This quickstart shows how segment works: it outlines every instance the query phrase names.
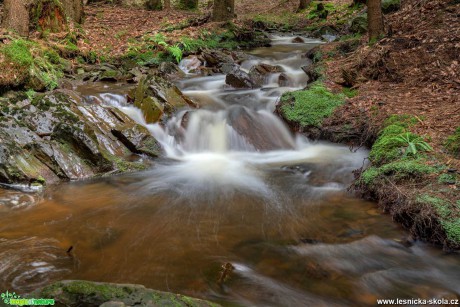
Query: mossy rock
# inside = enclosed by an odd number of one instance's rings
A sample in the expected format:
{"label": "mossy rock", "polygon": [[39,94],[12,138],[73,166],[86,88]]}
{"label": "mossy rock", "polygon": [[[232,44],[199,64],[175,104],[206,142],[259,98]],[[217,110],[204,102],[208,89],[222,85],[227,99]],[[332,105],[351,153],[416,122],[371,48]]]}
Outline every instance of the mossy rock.
{"label": "mossy rock", "polygon": [[341,94],[335,94],[326,89],[326,88],[321,82],[315,82],[308,88],[309,89],[285,93],[281,98],[280,103],[277,107],[278,113],[289,122],[302,128],[311,127],[321,127],[323,120],[332,115],[333,111],[339,106],[343,104],[345,100],[345,96]]}
{"label": "mossy rock", "polygon": [[192,307],[221,306],[211,302],[182,295],[148,289],[141,285],[127,284],[104,283],[73,280],[68,280],[55,283],[33,293],[33,297],[40,297],[50,299],[55,299],[55,306],[86,306],[90,307],[105,304],[104,306],[131,306],[135,305],[142,306],[171,306],[178,307],[183,306]]}
{"label": "mossy rock", "polygon": [[364,13],[360,15],[359,15],[352,20],[350,26],[350,31],[353,33],[358,33],[362,34],[367,32],[367,28],[368,24],[367,15],[368,14]]}
{"label": "mossy rock", "polygon": [[382,12],[385,14],[390,13],[396,11],[400,9],[401,4],[400,0],[382,0],[382,6],[381,4],[382,10]]}

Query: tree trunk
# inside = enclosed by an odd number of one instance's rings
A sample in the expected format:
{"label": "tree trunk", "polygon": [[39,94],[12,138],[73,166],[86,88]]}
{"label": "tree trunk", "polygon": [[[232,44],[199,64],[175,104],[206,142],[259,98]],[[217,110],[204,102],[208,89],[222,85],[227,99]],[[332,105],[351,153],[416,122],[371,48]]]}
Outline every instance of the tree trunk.
{"label": "tree trunk", "polygon": [[300,0],[299,2],[299,6],[297,11],[300,11],[306,9],[310,4],[312,0]]}
{"label": "tree trunk", "polygon": [[170,9],[171,7],[171,0],[164,0],[164,8],[166,9]]}
{"label": "tree trunk", "polygon": [[183,9],[196,9],[198,6],[198,0],[180,0],[180,7]]}
{"label": "tree trunk", "polygon": [[57,32],[62,31],[67,29],[67,19],[71,20],[78,23],[82,23],[83,13],[83,4],[82,0],[63,0],[59,1],[53,0],[5,0],[4,5],[4,12],[2,20],[2,26],[15,31],[24,36],[28,35],[29,30],[35,30]]}
{"label": "tree trunk", "polygon": [[234,0],[214,0],[214,4],[212,14],[212,20],[215,21],[224,21],[232,19],[235,17],[234,8]]}
{"label": "tree trunk", "polygon": [[76,23],[82,23],[83,19],[83,0],[60,0],[61,3],[66,17],[75,22]]}
{"label": "tree trunk", "polygon": [[368,0],[367,2],[368,10],[367,14],[368,18],[368,23],[369,41],[377,39],[384,34],[384,29],[383,16],[381,8],[381,0]]}
{"label": "tree trunk", "polygon": [[2,21],[2,27],[16,31],[20,35],[24,36],[28,35],[29,31],[29,23],[30,19],[29,10],[29,0],[4,0],[4,9]]}

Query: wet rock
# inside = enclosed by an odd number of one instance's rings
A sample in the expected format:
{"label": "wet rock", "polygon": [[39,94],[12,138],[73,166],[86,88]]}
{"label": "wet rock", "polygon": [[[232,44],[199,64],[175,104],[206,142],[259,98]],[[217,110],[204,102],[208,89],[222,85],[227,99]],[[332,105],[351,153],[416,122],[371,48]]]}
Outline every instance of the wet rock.
{"label": "wet rock", "polygon": [[321,77],[321,75],[318,70],[317,70],[315,65],[311,64],[313,65],[302,66],[301,69],[305,72],[309,79],[308,82],[313,82],[317,80]]}
{"label": "wet rock", "polygon": [[140,163],[130,163],[127,158],[131,155],[141,153],[153,157],[158,156],[161,151],[159,145],[146,128],[140,126],[119,110],[95,104],[83,104],[77,93],[67,90],[57,90],[49,93],[38,95],[31,101],[25,100],[18,102],[9,101],[6,108],[2,109],[5,113],[0,118],[0,184],[47,184],[54,183],[62,179],[79,179],[102,175],[108,173],[143,168],[150,164],[147,159]]}
{"label": "wet rock", "polygon": [[[158,69],[158,73],[163,77],[170,81],[172,81],[180,79],[185,77],[185,74],[175,63],[171,62],[162,62],[159,67]],[[201,64],[197,58],[196,60]],[[198,67],[200,66],[199,64]]]}
{"label": "wet rock", "polygon": [[274,73],[278,73],[283,72],[283,68],[279,66],[275,66],[261,63],[261,64],[254,65],[250,70],[249,72],[249,76],[254,83],[260,86],[261,86],[266,83],[266,79],[269,74]]}
{"label": "wet rock", "polygon": [[278,83],[280,87],[286,87],[290,86],[291,81],[288,76],[284,73],[281,73],[279,77],[278,78]]}
{"label": "wet rock", "polygon": [[101,73],[98,78],[99,81],[114,82],[118,81],[121,77],[121,73],[115,70],[106,70]]}
{"label": "wet rock", "polygon": [[187,97],[172,83],[156,75],[149,75],[141,80],[136,88],[131,90],[128,95],[129,100],[132,101],[134,105],[143,111],[144,117],[147,123],[153,123],[157,122],[162,118],[163,114],[170,114],[179,108],[188,106],[189,107],[196,108],[197,104]]}
{"label": "wet rock", "polygon": [[225,83],[235,88],[253,88],[258,87],[258,85],[254,83],[249,74],[237,68],[238,69],[235,69],[231,72],[226,75]]}
{"label": "wet rock", "polygon": [[195,306],[199,307],[212,306],[221,306],[215,303],[182,295],[159,291],[146,288],[142,285],[105,283],[73,280],[68,280],[51,284],[40,290],[34,292],[32,297],[41,297],[54,299],[57,306],[114,306],[176,306]]}
{"label": "wet rock", "polygon": [[204,51],[201,55],[201,59],[205,64],[207,66],[211,67],[215,67],[224,63],[231,63],[235,62],[231,55],[225,53],[221,51]]}
{"label": "wet rock", "polygon": [[304,40],[300,37],[296,37],[292,39],[292,43],[304,43]]}
{"label": "wet rock", "polygon": [[303,57],[309,59],[314,63],[318,62],[320,59],[319,55],[321,51],[319,46],[317,46],[307,51]]}
{"label": "wet rock", "polygon": [[238,64],[234,63],[222,63],[219,67],[220,72],[224,74],[228,74],[235,70],[239,69],[240,66]]}
{"label": "wet rock", "polygon": [[[240,134],[245,137],[249,144],[251,144],[255,149],[264,151],[280,149],[293,148],[293,145],[281,135],[276,133],[275,129],[272,129],[271,122],[257,114],[250,111],[246,108],[242,107],[233,107],[229,113],[228,124]],[[267,134],[268,130],[270,134]]]}

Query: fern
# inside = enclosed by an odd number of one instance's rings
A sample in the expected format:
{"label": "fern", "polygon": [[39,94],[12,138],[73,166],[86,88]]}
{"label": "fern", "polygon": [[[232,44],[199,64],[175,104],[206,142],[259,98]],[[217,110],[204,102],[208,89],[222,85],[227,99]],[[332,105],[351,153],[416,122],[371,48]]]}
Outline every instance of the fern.
{"label": "fern", "polygon": [[183,51],[182,50],[177,43],[176,45],[172,46],[168,46],[167,49],[170,54],[174,57],[177,63],[179,63],[182,59],[183,55]]}

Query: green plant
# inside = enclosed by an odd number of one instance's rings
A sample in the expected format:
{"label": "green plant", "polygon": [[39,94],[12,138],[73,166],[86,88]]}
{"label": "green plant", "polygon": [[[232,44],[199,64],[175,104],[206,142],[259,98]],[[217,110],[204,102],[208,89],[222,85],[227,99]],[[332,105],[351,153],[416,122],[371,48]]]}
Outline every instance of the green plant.
{"label": "green plant", "polygon": [[177,43],[176,45],[172,46],[168,46],[167,49],[170,54],[174,57],[177,63],[178,63],[182,60],[183,54],[182,50],[181,49]]}
{"label": "green plant", "polygon": [[302,127],[313,126],[320,127],[324,118],[331,116],[336,107],[344,103],[344,96],[341,94],[335,94],[326,89],[326,87],[321,82],[315,82],[306,90],[296,91],[283,94],[281,98],[282,105],[281,110],[289,121],[297,122]]}
{"label": "green plant", "polygon": [[458,127],[457,127],[454,133],[446,139],[445,146],[449,153],[453,154],[455,156],[460,157],[460,126]]}
{"label": "green plant", "polygon": [[431,151],[433,150],[431,146],[423,140],[423,138],[417,135],[413,134],[409,132],[406,132],[406,133],[399,135],[393,137],[394,140],[398,142],[403,146],[405,146],[404,155],[405,156],[411,155],[413,156],[417,156],[419,151]]}
{"label": "green plant", "polygon": [[455,184],[457,180],[456,176],[455,174],[443,173],[438,178],[438,183],[445,184]]}
{"label": "green plant", "polygon": [[342,93],[349,98],[353,98],[353,97],[357,96],[358,92],[358,90],[350,88],[345,87],[343,88],[342,89]]}

